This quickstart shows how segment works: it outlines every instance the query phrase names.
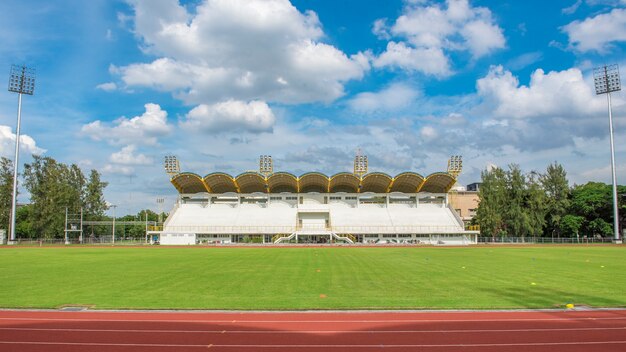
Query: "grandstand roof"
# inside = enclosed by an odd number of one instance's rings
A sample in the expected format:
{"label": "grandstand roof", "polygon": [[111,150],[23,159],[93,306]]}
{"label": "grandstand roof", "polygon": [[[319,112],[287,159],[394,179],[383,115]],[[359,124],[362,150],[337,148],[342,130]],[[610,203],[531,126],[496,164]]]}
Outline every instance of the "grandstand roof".
{"label": "grandstand roof", "polygon": [[405,172],[393,177],[385,173],[377,172],[368,173],[361,177],[351,173],[344,172],[329,176],[316,172],[305,173],[299,177],[286,172],[279,172],[272,174],[267,177],[257,172],[246,172],[234,177],[225,173],[212,173],[202,177],[193,173],[185,172],[171,176],[171,182],[180,193],[190,194],[203,192],[216,194],[229,192],[244,193],[262,192],[267,193],[306,193],[310,192],[329,193],[345,192],[350,193],[362,193],[366,192],[383,193],[395,192],[412,193],[420,192],[447,193],[454,184],[456,180],[452,175],[446,172],[433,173],[425,178],[419,174],[411,172]]}

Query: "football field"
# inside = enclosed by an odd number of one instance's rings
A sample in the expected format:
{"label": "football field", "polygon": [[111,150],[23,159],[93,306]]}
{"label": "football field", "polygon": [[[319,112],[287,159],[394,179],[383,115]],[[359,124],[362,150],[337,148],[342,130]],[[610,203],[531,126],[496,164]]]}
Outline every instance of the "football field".
{"label": "football field", "polygon": [[461,248],[407,247],[241,247],[237,248],[203,247],[34,247],[0,247],[0,308],[57,308],[66,305],[84,305],[96,309],[227,309],[262,310],[341,309],[453,309],[552,308],[563,307],[569,303],[599,307],[626,307],[626,246],[584,246],[467,247]]}

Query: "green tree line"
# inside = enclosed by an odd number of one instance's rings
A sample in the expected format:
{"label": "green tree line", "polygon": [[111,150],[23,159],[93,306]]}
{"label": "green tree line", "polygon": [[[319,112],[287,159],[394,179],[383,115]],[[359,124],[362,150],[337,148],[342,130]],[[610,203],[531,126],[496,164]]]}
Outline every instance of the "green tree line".
{"label": "green tree line", "polygon": [[[30,195],[30,202],[26,204],[19,204],[16,213],[16,237],[21,238],[60,238],[64,237],[66,207],[73,213],[78,213],[82,207],[84,220],[101,221],[112,221],[111,217],[105,215],[107,205],[103,193],[108,184],[102,181],[100,173],[96,170],[90,170],[88,177],[76,164],[68,165],[59,162],[50,157],[34,156],[32,162],[24,165],[23,180],[23,185]],[[0,160],[0,228],[8,231],[10,219],[13,175],[13,162],[3,156]],[[145,225],[116,225],[116,237],[120,238],[124,237],[141,238],[145,235]],[[160,215],[150,210],[142,210],[135,215],[127,215],[115,218],[118,222],[129,221],[146,221],[146,214],[149,221],[157,222]],[[84,237],[110,235],[112,230],[110,225],[84,225],[83,230]],[[161,214],[162,218],[167,214]]]}
{"label": "green tree line", "polygon": [[[16,235],[20,238],[48,238],[63,237],[65,225],[65,208],[72,212],[78,212],[82,207],[84,217],[97,220],[104,217],[104,213],[107,208],[103,193],[107,183],[102,181],[99,173],[95,170],[91,170],[87,178],[76,164],[68,165],[58,162],[52,158],[34,155],[32,162],[24,165],[23,177],[24,181],[23,185],[30,195],[30,202],[19,206],[16,212]],[[0,161],[0,228],[9,229],[12,192],[13,172],[13,165],[11,161],[3,157]]]}
{"label": "green tree line", "polygon": [[[483,236],[550,237],[602,236],[609,237],[613,234],[612,192],[611,185],[597,182],[591,182],[570,187],[564,167],[556,162],[549,165],[544,173],[531,172],[525,174],[516,163],[509,165],[508,169],[496,168],[481,173],[482,184],[479,191],[479,204],[474,222],[479,225]],[[626,186],[618,186],[620,218],[621,225],[626,207],[621,195],[626,195]]]}

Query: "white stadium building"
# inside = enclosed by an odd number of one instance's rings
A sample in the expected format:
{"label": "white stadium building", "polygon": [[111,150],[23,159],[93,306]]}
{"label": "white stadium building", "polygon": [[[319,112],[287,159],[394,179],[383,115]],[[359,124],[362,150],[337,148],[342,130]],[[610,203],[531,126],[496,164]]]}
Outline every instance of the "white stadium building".
{"label": "white stadium building", "polygon": [[234,177],[225,173],[211,173],[203,177],[193,173],[179,172],[177,159],[166,159],[166,168],[170,174],[170,180],[179,193],[177,202],[159,231],[152,231],[152,239],[163,244],[219,244],[252,243],[277,244],[283,243],[410,244],[460,245],[476,243],[477,231],[465,231],[463,220],[448,202],[448,193],[456,181],[460,168],[460,156],[450,160],[447,172],[438,172],[425,177],[413,172],[404,172],[393,177],[384,173],[367,173],[367,159],[363,156],[355,157],[355,173],[339,173],[332,176],[314,172],[298,176],[285,172],[273,172],[271,158],[262,155],[260,172],[246,172]]}

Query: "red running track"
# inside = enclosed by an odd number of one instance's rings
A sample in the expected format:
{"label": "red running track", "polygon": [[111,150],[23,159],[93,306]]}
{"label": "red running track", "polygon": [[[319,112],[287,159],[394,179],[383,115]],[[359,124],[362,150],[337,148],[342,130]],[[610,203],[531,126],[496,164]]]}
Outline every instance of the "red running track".
{"label": "red running track", "polygon": [[0,351],[44,351],[63,352],[86,351],[151,351],[365,351],[464,351],[468,352],[545,351],[551,352],[604,351],[626,351],[626,310],[495,312],[228,312],[123,312],[87,311],[77,312],[0,310]]}

